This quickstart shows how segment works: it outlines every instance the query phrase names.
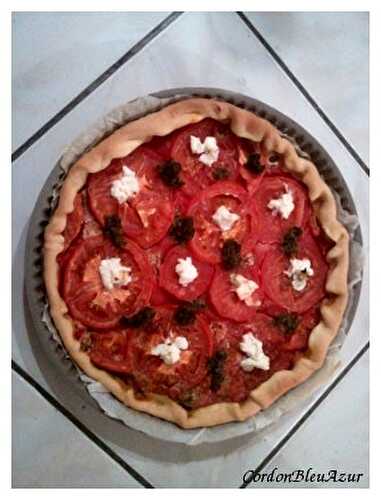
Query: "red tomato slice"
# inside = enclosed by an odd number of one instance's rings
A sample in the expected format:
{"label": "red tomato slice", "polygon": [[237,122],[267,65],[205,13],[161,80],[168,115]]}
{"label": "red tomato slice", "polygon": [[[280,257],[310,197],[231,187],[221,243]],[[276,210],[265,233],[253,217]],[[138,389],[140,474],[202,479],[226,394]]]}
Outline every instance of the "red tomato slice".
{"label": "red tomato slice", "polygon": [[174,194],[174,202],[176,215],[182,215],[186,214],[187,211],[189,206],[192,199],[192,197],[186,194],[182,189],[178,189]]}
{"label": "red tomato slice", "polygon": [[172,248],[176,246],[175,240],[169,236],[166,236],[158,243],[154,245],[150,248],[146,250],[146,254],[150,263],[158,274],[161,265],[166,255]]}
{"label": "red tomato slice", "polygon": [[[167,394],[170,398],[176,399],[186,390],[199,384],[207,373],[207,360],[213,349],[213,340],[207,324],[202,314],[198,314],[196,320],[193,325],[179,327],[172,319],[174,308],[165,307],[157,309],[152,329],[133,329],[129,330],[129,351],[135,380],[143,391],[163,394]],[[159,356],[152,355],[151,350],[160,343],[164,343],[171,333],[173,337],[184,336],[188,342],[188,349],[181,352],[180,359],[176,364],[166,365]]]}
{"label": "red tomato slice", "polygon": [[[253,265],[243,265],[233,271],[225,271],[221,269],[216,271],[209,293],[210,300],[217,312],[221,317],[231,319],[238,322],[248,321],[252,319],[256,316],[258,309],[262,307],[263,294],[257,266]],[[240,275],[256,283],[259,288],[254,291],[251,296],[248,304],[244,301],[240,300],[235,290],[236,288],[231,281],[234,274]]]}
{"label": "red tomato slice", "polygon": [[177,264],[179,259],[184,259],[191,256],[190,252],[185,247],[177,246],[167,254],[163,263],[160,269],[160,276],[159,283],[161,287],[180,300],[190,301],[195,299],[204,293],[208,288],[213,275],[213,267],[206,263],[193,258],[192,261],[198,272],[198,277],[186,286],[179,285],[179,277],[175,270]]}
{"label": "red tomato slice", "polygon": [[74,209],[67,217],[66,225],[65,229],[63,233],[64,239],[64,251],[67,249],[80,232],[84,221],[84,209],[83,204],[82,193],[78,193],[74,200]]}
{"label": "red tomato slice", "polygon": [[159,286],[159,272],[165,256],[171,248],[173,248],[176,244],[172,237],[166,236],[157,244],[153,246],[149,249],[146,252],[148,259],[154,270],[155,278],[151,300],[151,305],[155,307],[166,304],[175,303],[176,301],[173,296],[172,296],[163,288]]}
{"label": "red tomato slice", "polygon": [[127,354],[127,335],[126,331],[121,330],[115,331],[92,334],[92,344],[90,354],[90,358],[93,363],[101,368],[118,373],[129,373],[131,369],[129,362],[129,358]]}
{"label": "red tomato slice", "polygon": [[[211,324],[210,327],[212,331],[220,332],[217,338],[215,349],[217,351],[224,351],[228,354],[223,367],[223,376],[221,385],[215,395],[217,400],[244,401],[252,390],[271,377],[274,372],[283,369],[287,369],[291,368],[293,359],[293,354],[288,352],[282,352],[281,347],[285,341],[283,334],[275,327],[272,318],[258,312],[253,319],[247,322],[240,324],[227,321],[219,321]],[[246,372],[241,368],[240,363],[247,356],[240,350],[243,334],[252,333],[254,337],[261,341],[264,353],[270,358],[270,366],[269,370],[263,370],[255,367],[252,372]]]}
{"label": "red tomato slice", "polygon": [[[239,161],[241,165],[240,174],[247,184],[248,191],[252,194],[258,189],[262,181],[265,176],[271,176],[275,175],[279,176],[288,174],[283,167],[283,157],[273,152],[268,152],[265,148],[262,143],[255,142],[245,139],[240,138],[238,147],[239,149]],[[245,166],[245,165],[250,154],[255,154],[259,155],[259,162],[264,168],[262,172],[258,174],[252,173]]]}
{"label": "red tomato slice", "polygon": [[[174,215],[173,193],[162,183],[156,168],[164,159],[145,146],[141,146],[127,157],[119,160],[113,160],[109,167],[99,173],[91,174],[88,185],[89,203],[94,216],[103,225],[107,215],[117,214],[121,218],[123,229],[127,236],[133,239],[142,247],[147,248],[161,240],[168,230],[172,222]],[[123,175],[123,164],[134,170],[139,179],[140,191],[134,198],[121,204],[111,196],[111,184]]]}
{"label": "red tomato slice", "polygon": [[249,155],[252,154],[258,154],[260,157],[260,165],[266,166],[265,159],[266,161],[266,156],[262,147],[260,143],[255,142],[244,139],[239,139],[239,149],[240,174],[246,182],[248,191],[252,194],[258,189],[261,183],[266,172],[266,168],[263,169],[262,173],[258,174],[251,173],[245,166]]}
{"label": "red tomato slice", "polygon": [[161,194],[151,192],[147,194],[138,195],[139,199],[130,204],[125,203],[119,206],[119,213],[123,229],[127,236],[135,240],[138,244],[144,248],[148,248],[162,239],[168,231],[172,223],[174,216],[174,206],[170,199],[163,198]]}
{"label": "red tomato slice", "polygon": [[118,214],[118,202],[110,193],[112,183],[119,178],[122,174],[123,161],[119,159],[114,159],[107,168],[97,173],[89,175],[88,180],[88,188],[87,188],[89,208],[98,222],[103,226],[106,216]]}
{"label": "red tomato slice", "polygon": [[[152,269],[143,251],[129,239],[124,250],[115,248],[101,236],[81,240],[76,246],[64,271],[63,295],[72,317],[91,327],[101,329],[113,328],[119,321],[122,315],[131,315],[135,313],[148,303],[152,292],[153,280]],[[115,287],[111,290],[104,289],[99,272],[99,265],[103,258],[119,257],[123,266],[131,267],[132,282],[125,286]]]}
{"label": "red tomato slice", "polygon": [[170,159],[171,157],[171,152],[173,145],[173,143],[176,137],[176,132],[174,132],[164,137],[154,136],[149,143],[149,147],[158,154],[165,160]]}
{"label": "red tomato slice", "polygon": [[298,251],[296,258],[300,259],[305,258],[310,259],[314,275],[308,278],[306,288],[301,291],[294,290],[292,286],[291,280],[285,273],[289,267],[289,259],[278,249],[269,252],[263,262],[262,271],[262,280],[265,292],[271,300],[289,311],[300,313],[306,311],[323,298],[325,293],[325,284],[328,267],[316,243],[310,234],[306,233],[300,238],[298,245]]}
{"label": "red tomato slice", "polygon": [[151,298],[151,304],[154,308],[155,307],[172,304],[176,304],[177,300],[163,288],[159,286],[158,281],[156,281],[153,290]]}
{"label": "red tomato slice", "polygon": [[288,351],[305,350],[308,346],[308,342],[310,334],[313,328],[319,323],[320,319],[320,312],[318,307],[313,307],[312,309],[303,314],[300,318],[300,322],[297,327],[295,331],[289,336],[288,341],[284,344],[282,348]]}
{"label": "red tomato slice", "polygon": [[89,208],[88,200],[89,198],[87,192],[84,192],[83,195],[84,219],[84,225],[82,233],[82,238],[85,239],[95,236],[103,235],[103,230],[101,225],[99,223],[94,217],[93,214]]}
{"label": "red tomato slice", "polygon": [[[185,127],[177,133],[172,146],[171,155],[173,159],[181,164],[182,168],[182,178],[186,184],[180,189],[190,196],[194,195],[200,190],[215,182],[213,175],[215,169],[222,167],[226,170],[228,175],[227,179],[231,181],[237,180],[239,176],[239,170],[237,140],[236,137],[227,126],[216,121],[208,118],[196,124],[192,124]],[[199,155],[192,153],[190,145],[190,136],[198,137],[203,142],[207,136],[215,137],[219,148],[219,153],[218,160],[210,166],[206,165],[198,160]]]}
{"label": "red tomato slice", "polygon": [[[265,177],[262,182],[253,199],[252,210],[255,222],[254,235],[255,239],[263,243],[280,241],[286,231],[294,226],[302,226],[307,203],[307,197],[305,189],[302,185],[292,178],[283,176],[275,176],[273,177]],[[286,186],[292,193],[295,207],[287,219],[283,219],[281,215],[272,211],[268,206],[269,202],[273,199],[277,199],[286,192]]]}
{"label": "red tomato slice", "polygon": [[[235,183],[226,181],[217,183],[211,187],[203,191],[193,199],[188,210],[188,215],[193,217],[193,221],[195,230],[195,234],[189,245],[194,255],[200,260],[214,264],[221,262],[221,250],[223,243],[226,239],[233,239],[239,242],[242,247],[242,253],[245,253],[245,245],[249,243],[251,228],[251,216],[247,210],[246,204],[247,200],[247,193],[242,187]],[[213,220],[213,215],[220,206],[224,206],[234,213],[240,216],[240,219],[234,224],[230,230],[222,232],[220,228]]]}
{"label": "red tomato slice", "polygon": [[57,259],[60,269],[60,291],[61,289],[62,281],[64,274],[65,267],[70,260],[72,254],[75,250],[75,239],[81,232],[81,238],[84,239],[95,236],[102,235],[102,229],[89,210],[86,203],[87,195],[85,191],[77,194],[74,204],[74,211],[68,215],[67,225],[63,234],[65,239],[65,246],[63,251],[58,255]]}

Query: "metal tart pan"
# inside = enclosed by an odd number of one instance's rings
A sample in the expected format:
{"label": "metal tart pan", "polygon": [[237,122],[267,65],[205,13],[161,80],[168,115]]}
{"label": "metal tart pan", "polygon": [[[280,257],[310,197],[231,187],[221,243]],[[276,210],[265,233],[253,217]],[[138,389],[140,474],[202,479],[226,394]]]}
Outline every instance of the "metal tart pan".
{"label": "metal tart pan", "polygon": [[[27,237],[25,257],[25,277],[26,313],[30,327],[29,333],[37,361],[44,366],[43,373],[59,400],[76,414],[86,413],[85,419],[97,419],[97,429],[114,428],[114,433],[123,432],[124,424],[114,419],[107,418],[95,400],[90,396],[73,363],[67,356],[64,349],[53,338],[42,318],[47,301],[43,279],[43,266],[42,253],[44,229],[52,212],[53,192],[62,185],[66,174],[61,168],[59,159],[53,168],[40,193],[31,216]],[[221,89],[198,87],[168,89],[150,95],[165,100],[165,105],[185,98],[202,97],[219,99],[254,112],[270,122],[295,145],[299,154],[311,158],[325,182],[339,194],[342,207],[351,214],[357,216],[356,208],[349,189],[338,167],[318,141],[305,129],[288,117],[270,106],[256,99],[237,93]],[[175,425],[128,408],[135,415],[134,422],[139,421],[139,425],[131,426],[153,437],[170,441],[191,444],[194,436],[198,435],[201,430],[182,430]],[[235,422],[208,429],[207,442],[217,442],[244,435],[250,432],[245,422]],[[361,281],[354,286],[352,299],[345,316],[347,320],[346,333],[349,331],[357,308],[361,289]],[[157,106],[147,106],[143,112],[139,112],[132,120],[161,109]],[[362,243],[361,228],[357,227],[354,238],[361,246]],[[139,101],[135,100],[127,103],[127,107]]]}

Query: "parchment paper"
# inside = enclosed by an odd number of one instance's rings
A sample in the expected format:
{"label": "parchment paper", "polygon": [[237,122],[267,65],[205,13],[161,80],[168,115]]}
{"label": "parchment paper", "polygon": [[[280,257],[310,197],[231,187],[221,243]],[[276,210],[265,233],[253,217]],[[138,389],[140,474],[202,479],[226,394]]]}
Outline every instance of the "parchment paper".
{"label": "parchment paper", "polygon": [[[129,408],[118,401],[103,385],[87,376],[77,367],[80,377],[90,394],[97,402],[104,413],[113,418],[120,420],[130,427],[162,440],[194,445],[209,442],[223,441],[241,435],[257,432],[274,423],[285,413],[294,409],[311,397],[316,389],[332,380],[340,365],[340,350],[345,340],[348,323],[347,314],[345,314],[340,330],[330,347],[324,366],[304,383],[290,391],[271,406],[254,417],[244,422],[235,422],[210,428],[183,430],[174,424]],[[66,148],[59,162],[60,166],[65,173],[77,159],[102,139],[127,122],[155,111],[181,98],[188,98],[189,96],[176,95],[170,98],[161,99],[151,96],[140,98],[116,108],[81,135],[70,145]],[[351,236],[350,253],[350,263],[348,280],[349,294],[348,312],[353,301],[353,287],[362,280],[363,256],[361,245],[352,238],[359,224],[358,218],[342,208],[339,195],[333,190],[337,202],[339,219],[345,226]],[[57,342],[63,347],[62,342],[49,314],[49,307],[47,303],[44,308],[42,319],[50,333],[53,341]],[[54,189],[51,205],[55,208],[63,180]]]}

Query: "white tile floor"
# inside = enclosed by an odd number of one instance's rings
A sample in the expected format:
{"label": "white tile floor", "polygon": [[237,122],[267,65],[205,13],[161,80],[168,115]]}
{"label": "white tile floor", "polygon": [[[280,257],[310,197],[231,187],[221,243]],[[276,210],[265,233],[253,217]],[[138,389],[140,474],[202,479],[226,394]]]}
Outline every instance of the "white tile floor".
{"label": "white tile floor", "polygon": [[112,486],[137,488],[142,486],[102,451],[64,416],[42,397],[26,382],[14,372],[12,376],[13,396],[13,405],[12,409],[13,421],[12,435],[13,439],[12,460],[12,486],[17,488],[52,487],[66,487],[70,486],[99,488]]}
{"label": "white tile floor", "polygon": [[[293,118],[310,131],[324,146],[340,168],[352,192],[359,212],[366,249],[368,238],[368,178],[340,141],[241,19],[235,13],[186,13],[176,20],[64,117],[13,163],[13,359],[41,385],[63,404],[67,404],[59,390],[59,385],[46,361],[36,353],[32,330],[25,317],[23,301],[23,260],[27,223],[39,191],[62,149],[87,126],[117,104],[152,91],[173,87],[197,85],[221,87],[251,95],[269,103]],[[109,31],[103,14],[61,16],[57,14],[17,14],[14,20],[14,148],[18,147],[79,92],[167,15],[125,13],[116,28]],[[77,395],[69,410],[142,476],[156,487],[196,486],[235,487],[240,486],[245,470],[257,467],[268,455],[324,390],[323,387],[311,400],[271,429],[255,437],[218,445],[189,448],[161,443],[129,429],[125,429],[101,416],[93,409],[83,410]],[[279,54],[330,118],[365,160],[367,156],[366,142],[367,80],[359,81],[347,72],[345,56],[338,58],[334,52],[347,51],[344,19],[333,35],[322,16],[311,15],[288,14],[289,21],[295,28],[295,43],[289,43]],[[367,472],[367,398],[367,363],[364,357],[341,382],[267,466],[278,462],[283,470],[304,464],[307,452],[314,467],[324,468],[336,464],[349,472],[362,468]],[[359,127],[353,123],[351,110],[346,114],[341,101],[335,103],[326,97],[336,90],[333,79],[319,79],[313,70],[299,61],[298,46],[302,31],[312,22],[325,42],[321,47],[307,38],[303,45],[305,58],[309,52],[325,66],[336,63],[338,73],[350,81],[350,93],[357,102]],[[342,353],[343,369],[368,341],[368,275],[366,271],[358,311]],[[34,468],[21,448],[32,449],[43,436],[37,430],[28,442],[14,440],[14,485],[34,486],[47,484],[37,469],[34,483],[26,474],[16,473],[25,467]],[[349,50],[360,55],[352,60],[362,72],[368,49],[363,42],[368,30],[363,14],[351,18],[353,29]],[[92,482],[91,470],[83,477],[71,471],[69,463],[63,457],[61,467],[68,471],[66,475],[50,466],[49,485],[80,486]],[[250,14],[250,18],[265,37],[278,51],[277,39],[281,34],[277,14]],[[88,439],[70,426],[68,432],[75,432],[77,440],[94,455],[93,467],[101,472],[105,458],[102,450],[89,446]],[[115,464],[116,472],[106,476],[107,486],[134,486],[134,480],[127,476],[122,484],[117,474],[129,475]],[[340,432],[334,433],[335,423],[332,416],[342,414],[342,405],[348,405],[346,412],[348,427],[340,425]],[[53,411],[45,424],[52,429],[64,427],[65,418]],[[351,405],[350,395],[352,384],[361,389],[362,405]],[[24,34],[29,31],[36,48],[31,53]],[[55,26],[66,26],[64,43],[56,33]],[[356,423],[356,432],[349,441],[344,431]],[[17,402],[21,384],[14,383],[14,395]],[[30,397],[42,400],[33,388],[29,388]],[[49,72],[57,61],[60,73]],[[319,430],[323,439],[310,439]],[[23,71],[28,73],[30,80],[23,82]],[[42,40],[51,40],[48,50]],[[80,36],[86,33],[91,45]],[[94,56],[99,50],[102,55],[101,60]],[[42,60],[46,68],[40,73]],[[20,188],[28,182],[28,190]]]}
{"label": "white tile floor", "polygon": [[12,50],[13,122],[13,149],[17,148],[72,99],[148,33],[169,14],[165,12],[150,13],[146,16],[139,13],[79,13],[67,12],[58,14],[54,13],[46,13],[39,15],[28,12],[14,14],[12,20],[13,31]]}
{"label": "white tile floor", "polygon": [[[366,353],[341,382],[338,388],[325,399],[318,411],[313,413],[286,445],[263,470],[263,473],[270,473],[275,468],[284,473],[289,473],[295,470],[311,467],[314,472],[327,472],[333,469],[342,472],[362,474],[358,481],[351,486],[366,488],[369,484],[368,471],[369,458],[367,447],[361,444],[369,442],[368,426],[359,426],[359,421],[366,421],[368,417],[369,393],[368,379],[369,359],[369,353]],[[305,487],[305,483],[285,483],[285,487]],[[310,483],[310,487],[321,488],[321,483]],[[342,483],[336,482],[329,485],[333,487],[342,487]],[[347,456],[352,456],[350,463],[342,460]],[[263,486],[272,487],[272,483],[263,483]],[[320,446],[315,445],[317,439],[321,442]],[[353,387],[357,387],[355,399]],[[332,425],[322,425],[322,422],[328,422]],[[333,413],[334,408],[342,410]],[[321,453],[325,446],[327,453]],[[352,410],[356,407],[356,411]]]}
{"label": "white tile floor", "polygon": [[369,162],[368,125],[368,75],[369,71],[367,54],[369,41],[367,28],[369,20],[368,12],[334,12],[300,13],[247,13],[248,17],[266,40],[283,60],[319,105],[357,151],[365,162]]}

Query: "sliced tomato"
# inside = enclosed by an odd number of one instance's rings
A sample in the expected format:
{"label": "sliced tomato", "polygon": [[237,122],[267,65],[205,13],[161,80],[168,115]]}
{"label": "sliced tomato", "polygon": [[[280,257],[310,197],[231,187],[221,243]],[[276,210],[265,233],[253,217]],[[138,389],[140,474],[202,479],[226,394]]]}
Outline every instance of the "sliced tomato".
{"label": "sliced tomato", "polygon": [[82,226],[84,222],[84,210],[82,197],[82,193],[77,193],[74,200],[74,208],[72,212],[68,214],[65,229],[63,233],[64,239],[64,251],[69,247],[73,240],[77,237],[81,230]]}
{"label": "sliced tomato", "polygon": [[87,192],[84,192],[83,195],[84,219],[84,224],[82,234],[82,238],[85,239],[95,236],[102,235],[103,231],[102,227],[98,221],[95,218],[89,207],[88,199],[89,199]]}
{"label": "sliced tomato", "polygon": [[140,194],[135,198],[137,198],[132,204],[126,203],[120,205],[119,210],[123,229],[127,236],[135,240],[138,244],[144,248],[148,248],[162,239],[168,231],[172,223],[174,216],[174,203],[168,198],[163,197],[160,193],[149,192]]}
{"label": "sliced tomato", "polygon": [[157,244],[146,250],[147,257],[154,270],[155,278],[151,300],[151,305],[156,307],[161,305],[175,303],[176,301],[173,296],[169,294],[166,290],[159,285],[159,272],[165,257],[169,250],[175,246],[176,244],[172,237],[166,236]]}
{"label": "sliced tomato", "polygon": [[310,260],[315,275],[308,277],[306,288],[301,291],[294,290],[292,286],[291,279],[284,273],[288,270],[290,263],[289,259],[277,248],[267,254],[262,266],[262,279],[265,292],[267,296],[277,304],[289,311],[301,313],[309,309],[323,298],[325,294],[325,284],[328,266],[323,257],[318,246],[311,235],[306,230],[298,243],[298,250],[296,258],[301,259],[305,258]]}
{"label": "sliced tomato", "polygon": [[[76,230],[72,227],[69,231],[72,236],[70,238],[65,231],[64,235],[65,239],[65,250],[58,255],[57,260],[60,270],[59,277],[60,275],[60,290],[62,293],[62,286],[65,269],[67,264],[70,260],[72,255],[76,250],[75,239],[80,234],[81,239],[85,239],[103,234],[101,225],[95,220],[87,205],[87,194],[85,191],[81,193],[81,198],[76,198],[76,200],[82,200],[82,203],[79,205],[78,214],[81,214],[82,225],[80,226],[77,234],[73,237],[72,237]],[[79,217],[73,215],[76,209],[68,216],[68,224],[78,225],[76,221],[78,221]],[[69,223],[69,217],[73,216],[73,220]]]}
{"label": "sliced tomato", "polygon": [[[65,268],[63,283],[63,295],[71,315],[85,325],[95,328],[102,329],[113,328],[119,321],[122,315],[132,315],[148,303],[152,292],[153,280],[153,274],[152,269],[143,251],[132,241],[128,240],[126,246],[123,250],[116,248],[101,236],[97,236],[80,241],[75,247]],[[107,290],[102,283],[99,271],[99,266],[103,258],[120,257],[122,265],[131,268],[132,281],[128,285]]]}
{"label": "sliced tomato", "polygon": [[[161,240],[168,230],[172,222],[174,214],[173,193],[161,180],[156,168],[164,159],[146,146],[141,146],[125,158],[112,161],[109,167],[102,171],[90,176],[88,187],[89,201],[90,207],[96,219],[103,225],[107,215],[120,215],[123,229],[127,236],[133,239],[142,247],[147,248]],[[135,171],[139,180],[140,190],[135,197],[121,204],[111,195],[111,189],[112,183],[123,175],[123,169],[124,165]]]}
{"label": "sliced tomato", "polygon": [[149,143],[149,147],[158,154],[165,160],[166,160],[171,158],[171,152],[173,145],[174,141],[176,138],[176,132],[172,132],[171,134],[162,137],[158,136],[154,136]]}
{"label": "sliced tomato", "polygon": [[182,189],[178,189],[174,194],[174,202],[176,215],[182,215],[186,214],[187,211],[189,206],[192,199],[192,197],[186,194]]}
{"label": "sliced tomato", "polygon": [[[277,175],[278,176],[287,175],[287,173],[284,169],[283,157],[276,153],[267,151],[263,144],[245,139],[239,137],[239,161],[241,165],[240,172],[242,178],[246,181],[248,190],[252,195],[258,189],[264,177]],[[263,168],[262,172],[256,173],[251,172],[246,166],[250,154],[254,154],[258,155],[258,162]]]}
{"label": "sliced tomato", "polygon": [[292,351],[301,350],[305,350],[307,347],[310,334],[313,328],[319,323],[320,319],[320,312],[319,307],[314,307],[307,311],[300,317],[300,321],[295,331],[290,335],[288,335],[288,339],[286,343],[282,346],[283,350]]}
{"label": "sliced tomato", "polygon": [[[282,176],[275,176],[271,177],[265,177],[261,183],[260,187],[257,191],[252,204],[252,212],[255,223],[254,231],[253,235],[256,240],[264,243],[280,241],[286,231],[292,227],[297,226],[302,226],[304,221],[304,216],[307,204],[307,197],[305,188],[293,178]],[[267,206],[272,199],[277,199],[288,190],[292,193],[295,207],[286,220],[278,213],[276,213]]]}
{"label": "sliced tomato", "polygon": [[[190,196],[194,195],[200,190],[215,182],[215,178],[213,175],[216,169],[221,168],[225,170],[228,180],[233,181],[238,179],[239,175],[239,169],[237,139],[228,126],[208,118],[196,124],[189,125],[181,129],[176,135],[174,139],[171,154],[172,158],[181,164],[182,170],[182,178],[185,183],[181,190]],[[190,136],[198,137],[203,142],[207,136],[215,137],[219,150],[219,155],[217,161],[210,166],[206,165],[199,161],[199,155],[192,153],[190,145]]]}
{"label": "sliced tomato", "polygon": [[209,264],[192,258],[192,262],[198,272],[197,278],[186,286],[182,286],[179,282],[179,277],[175,270],[177,264],[179,259],[186,259],[187,257],[191,257],[189,250],[181,246],[176,246],[167,254],[163,263],[160,269],[160,274],[159,285],[172,295],[181,300],[190,301],[195,299],[205,292],[209,286],[214,272],[213,267]]}
{"label": "sliced tomato", "polygon": [[[221,249],[225,240],[229,239],[233,239],[241,244],[243,253],[250,237],[252,216],[247,209],[247,192],[240,186],[236,183],[226,181],[222,181],[203,191],[193,199],[188,210],[188,216],[192,216],[195,230],[195,234],[189,245],[194,255],[201,260],[214,264],[221,262]],[[241,218],[227,231],[221,231],[221,228],[214,222],[213,217],[217,209],[223,205]]]}
{"label": "sliced tomato", "polygon": [[161,265],[166,255],[172,248],[176,246],[175,240],[169,236],[166,236],[158,243],[146,250],[146,254],[150,263],[157,272],[158,273]]}
{"label": "sliced tomato", "polygon": [[[231,319],[238,322],[248,321],[256,316],[258,310],[262,307],[263,293],[260,281],[258,269],[256,265],[243,265],[232,271],[227,271],[220,269],[216,271],[212,284],[209,291],[209,297],[212,304],[217,312],[221,317]],[[245,278],[255,282],[258,286],[246,303],[239,298],[236,292],[236,288],[232,282],[232,278],[235,274],[243,276]]]}
{"label": "sliced tomato", "polygon": [[123,170],[123,161],[120,159],[114,159],[107,168],[99,172],[89,175],[88,180],[88,188],[87,188],[89,208],[98,222],[103,225],[107,216],[118,214],[118,202],[115,198],[111,196],[111,186],[114,181],[121,177]]}
{"label": "sliced tomato", "polygon": [[[252,194],[258,189],[266,173],[266,162],[265,164],[266,156],[264,150],[260,143],[251,141],[246,139],[240,139],[238,148],[239,149],[240,174],[246,182],[248,191]],[[264,167],[262,172],[257,174],[251,172],[245,166],[247,162],[248,158],[251,154],[259,155],[259,163]]]}
{"label": "sliced tomato", "polygon": [[168,293],[165,289],[159,286],[158,281],[156,281],[153,290],[151,298],[151,305],[155,307],[161,306],[165,305],[176,304],[178,303],[177,299],[172,295]]}
{"label": "sliced tomato", "polygon": [[59,268],[59,289],[61,294],[63,294],[63,288],[65,272],[68,263],[71,259],[76,250],[76,246],[75,241],[73,244],[68,247],[65,251],[60,253],[57,257],[57,261]]}
{"label": "sliced tomato", "polygon": [[92,343],[90,353],[90,358],[93,363],[99,367],[117,373],[129,373],[131,368],[127,351],[128,346],[127,337],[127,332],[123,330],[114,330],[116,331],[92,333],[91,338]]}
{"label": "sliced tomato", "polygon": [[[143,391],[164,394],[175,399],[186,390],[199,384],[207,373],[207,360],[213,350],[213,340],[207,324],[202,314],[198,314],[194,324],[187,326],[178,326],[173,320],[173,307],[157,308],[152,328],[130,329],[129,334],[129,351],[135,380]],[[188,349],[181,352],[179,361],[171,365],[165,364],[160,357],[152,354],[152,349],[159,344],[164,342],[170,335],[174,338],[179,336],[186,337],[188,344]]]}
{"label": "sliced tomato", "polygon": [[[275,371],[291,368],[293,359],[292,353],[282,351],[282,346],[285,341],[284,335],[274,326],[273,318],[258,312],[252,320],[240,324],[229,321],[216,321],[211,323],[210,327],[213,332],[217,332],[215,346],[215,351],[226,352],[226,359],[222,366],[222,382],[215,394],[215,400],[244,401],[252,390],[271,377]],[[250,372],[245,371],[240,367],[241,361],[247,356],[240,350],[240,344],[243,339],[243,334],[252,333],[254,337],[261,341],[264,353],[270,358],[270,364],[269,371],[255,368]]]}

